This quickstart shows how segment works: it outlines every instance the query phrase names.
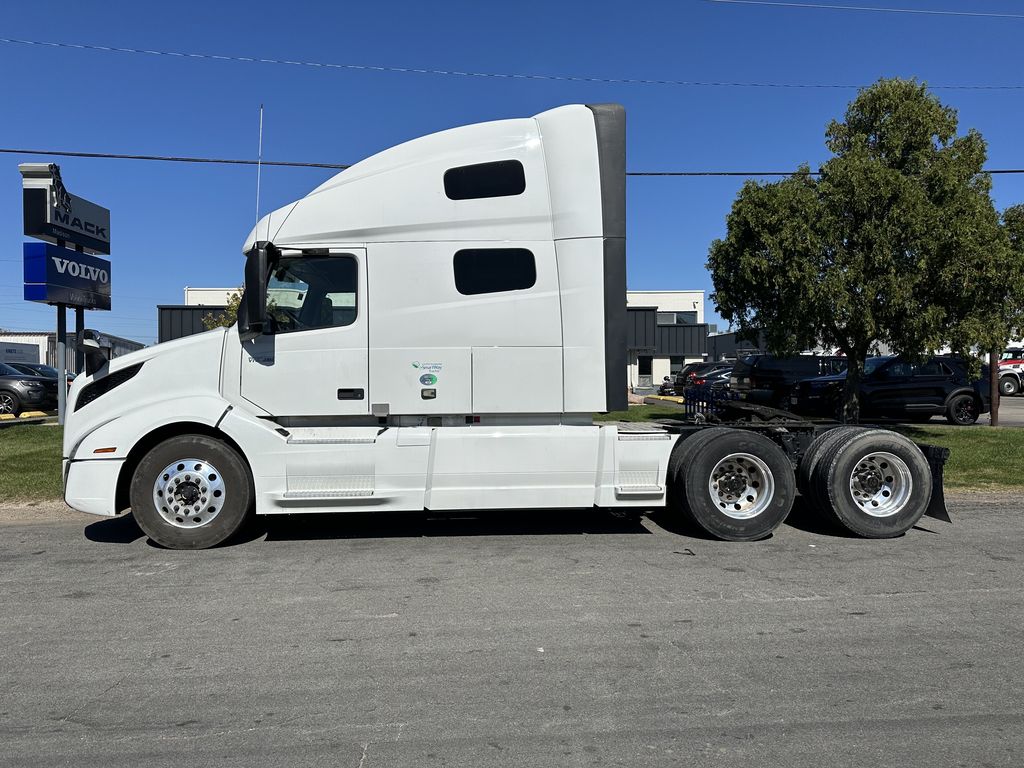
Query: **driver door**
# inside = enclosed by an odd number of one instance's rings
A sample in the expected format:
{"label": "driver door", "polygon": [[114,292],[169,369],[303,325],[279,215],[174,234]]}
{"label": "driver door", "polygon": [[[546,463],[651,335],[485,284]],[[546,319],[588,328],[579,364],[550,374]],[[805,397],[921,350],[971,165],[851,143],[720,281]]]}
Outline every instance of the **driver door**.
{"label": "driver door", "polygon": [[368,329],[366,299],[366,257],[364,249],[318,250],[314,252],[285,251],[272,267],[267,290],[268,321],[266,333],[242,345],[240,392],[243,397],[275,416],[318,416],[361,415],[369,413],[368,371]]}

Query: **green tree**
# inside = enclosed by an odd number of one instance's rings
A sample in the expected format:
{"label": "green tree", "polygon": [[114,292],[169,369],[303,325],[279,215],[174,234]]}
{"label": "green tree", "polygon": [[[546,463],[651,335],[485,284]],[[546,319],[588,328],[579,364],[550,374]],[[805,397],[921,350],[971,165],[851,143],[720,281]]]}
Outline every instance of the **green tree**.
{"label": "green tree", "polygon": [[726,237],[711,244],[708,263],[715,289],[712,298],[720,314],[748,337],[763,331],[770,352],[787,355],[819,344],[836,348],[849,358],[842,416],[855,422],[860,414],[857,394],[866,356],[876,342],[884,342],[898,353],[916,357],[946,345],[966,356],[972,348],[1001,349],[1019,315],[1018,301],[1023,294],[1020,267],[1011,256],[1009,221],[1024,223],[1024,213],[1010,213],[1005,227],[990,198],[991,177],[981,171],[986,158],[986,143],[975,129],[957,137],[957,114],[915,81],[884,79],[861,91],[847,109],[844,122],[831,121],[825,133],[831,156],[814,179],[804,165],[797,174],[775,183],[746,182],[728,215]]}
{"label": "green tree", "polygon": [[230,327],[236,322],[238,311],[242,296],[242,288],[240,288],[229,294],[226,307],[224,312],[216,314],[212,313],[208,313],[203,316],[202,322],[206,330],[211,330],[220,327]]}

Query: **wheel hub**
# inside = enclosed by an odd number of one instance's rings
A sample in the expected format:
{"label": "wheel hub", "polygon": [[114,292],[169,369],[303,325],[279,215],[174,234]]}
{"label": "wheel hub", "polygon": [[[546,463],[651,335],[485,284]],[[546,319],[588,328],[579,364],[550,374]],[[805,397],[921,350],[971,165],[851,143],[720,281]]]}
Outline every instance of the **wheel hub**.
{"label": "wheel hub", "polygon": [[153,490],[153,502],[161,517],[171,525],[181,528],[196,528],[208,524],[220,513],[226,500],[226,490],[220,472],[210,463],[202,459],[184,458],[167,465],[157,477]]}
{"label": "wheel hub", "polygon": [[900,457],[890,453],[881,452],[866,455],[858,461],[850,476],[849,489],[853,500],[863,512],[873,517],[887,517],[897,514],[909,501],[913,488],[913,480],[909,467]]}
{"label": "wheel hub", "polygon": [[722,458],[712,470],[708,485],[708,492],[713,502],[720,511],[727,516],[736,519],[747,519],[755,517],[768,508],[774,496],[774,478],[768,466],[759,458],[751,454],[743,453],[735,453]]}

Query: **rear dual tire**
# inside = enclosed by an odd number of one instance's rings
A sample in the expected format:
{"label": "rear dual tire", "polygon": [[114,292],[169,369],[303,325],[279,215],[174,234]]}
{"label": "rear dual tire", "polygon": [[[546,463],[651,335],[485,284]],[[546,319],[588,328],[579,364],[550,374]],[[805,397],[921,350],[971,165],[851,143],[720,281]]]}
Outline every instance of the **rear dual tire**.
{"label": "rear dual tire", "polygon": [[858,428],[838,428],[825,433],[813,443],[803,458],[798,471],[800,490],[814,510],[825,515],[850,532],[865,538],[889,538],[901,535],[914,526],[927,509],[931,495],[931,477],[929,465],[920,449],[908,439],[892,431]]}
{"label": "rear dual tire", "polygon": [[795,482],[792,467],[784,452],[769,439],[757,433],[738,429],[712,428],[694,434],[678,446],[669,464],[670,487],[669,506],[673,511],[691,521],[708,534],[727,541],[751,541],[766,538],[784,521],[791,509],[795,495]]}

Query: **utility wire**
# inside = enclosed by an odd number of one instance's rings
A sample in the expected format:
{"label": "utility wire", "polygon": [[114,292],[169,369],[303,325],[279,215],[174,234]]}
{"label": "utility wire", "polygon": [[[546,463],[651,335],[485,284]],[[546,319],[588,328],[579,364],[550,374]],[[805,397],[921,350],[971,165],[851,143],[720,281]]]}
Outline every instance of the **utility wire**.
{"label": "utility wire", "polygon": [[[342,63],[333,63],[156,50],[0,37],[0,43],[57,48],[134,54],[193,59],[295,66],[312,68],[480,78],[634,85],[796,89],[832,89],[855,90],[865,86],[856,84],[780,83],[766,82],[710,81],[640,78],[608,78],[574,75],[485,72]],[[952,90],[1024,90],[1024,85],[968,85],[929,85],[931,89]]]}
{"label": "utility wire", "polygon": [[0,148],[0,153],[11,154],[20,154],[107,159],[119,159],[168,162],[254,165],[258,164],[276,166],[321,168],[344,170],[350,165],[320,163],[282,162],[263,160],[256,160],[188,157],[81,152],[50,150],[40,150]]}
{"label": "utility wire", "polygon": [[898,13],[966,17],[977,17],[1019,19],[1024,19],[1024,14],[1014,14],[989,12],[950,11],[944,10],[895,8],[860,6],[835,5],[819,3],[785,2],[774,0],[705,0],[705,2],[728,4],[781,7],[785,8],[818,9],[849,11]]}
{"label": "utility wire", "polygon": [[[0,153],[51,156],[61,156],[97,159],[119,159],[189,163],[247,165],[257,164],[287,167],[319,168],[344,170],[352,166],[339,164],[239,159],[188,157],[107,153],[92,153],[67,151],[0,148]],[[800,175],[813,176],[821,176],[821,171],[628,171],[625,175],[636,177],[767,177]],[[1020,169],[991,169],[982,172],[991,174],[1024,174],[1024,168]]]}

